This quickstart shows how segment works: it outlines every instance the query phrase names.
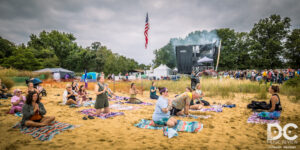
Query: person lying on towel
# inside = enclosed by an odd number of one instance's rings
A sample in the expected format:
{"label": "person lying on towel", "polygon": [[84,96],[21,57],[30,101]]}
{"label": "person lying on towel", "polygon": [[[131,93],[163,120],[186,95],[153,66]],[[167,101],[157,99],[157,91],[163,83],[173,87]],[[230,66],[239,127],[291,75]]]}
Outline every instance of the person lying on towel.
{"label": "person lying on towel", "polygon": [[168,89],[164,87],[160,88],[159,87],[159,91],[161,95],[158,99],[155,108],[155,110],[152,116],[153,121],[156,127],[161,125],[165,126],[172,127],[176,125],[177,121],[176,119],[170,116],[170,111],[172,108],[172,101],[168,99]]}
{"label": "person lying on towel", "polygon": [[198,90],[191,92],[186,92],[176,97],[172,102],[172,110],[170,110],[171,115],[178,115],[176,116],[185,115],[189,115],[189,111],[190,105],[191,100],[198,99],[200,96],[201,92]]}
{"label": "person lying on towel", "polygon": [[[63,104],[69,105],[73,104],[77,105],[77,98],[78,94],[73,90],[72,89],[71,85],[69,84],[67,84],[66,89],[63,94]],[[81,102],[81,98],[79,101],[79,104],[81,104],[82,100]]]}
{"label": "person lying on towel", "polygon": [[13,114],[17,112],[22,112],[22,108],[26,100],[26,97],[22,95],[22,91],[20,89],[16,89],[14,92],[14,96],[11,99],[12,106],[9,112],[9,114]]}
{"label": "person lying on towel", "polygon": [[29,92],[26,99],[26,102],[23,107],[22,114],[23,112],[23,117],[21,123],[22,126],[40,127],[42,126],[51,125],[52,121],[56,120],[54,116],[45,116],[46,112],[46,109],[45,109],[43,104],[40,102],[40,98],[38,93],[35,91],[32,92]]}
{"label": "person lying on towel", "polygon": [[279,95],[278,96],[279,90],[279,86],[275,85],[273,85],[269,87],[269,93],[272,95],[270,101],[269,105],[270,109],[269,108],[268,112],[260,112],[258,115],[259,118],[270,120],[277,119],[279,118],[282,110],[282,108]]}
{"label": "person lying on towel", "polygon": [[136,98],[136,96],[139,92],[136,88],[136,87],[135,83],[132,83],[131,86],[130,91],[130,95],[129,102],[135,104],[139,104],[144,103],[142,101]]}

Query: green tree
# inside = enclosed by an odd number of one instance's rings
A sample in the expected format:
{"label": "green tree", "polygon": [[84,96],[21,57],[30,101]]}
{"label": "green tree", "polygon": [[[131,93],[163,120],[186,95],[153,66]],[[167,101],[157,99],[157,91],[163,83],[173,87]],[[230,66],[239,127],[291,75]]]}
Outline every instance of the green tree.
{"label": "green tree", "polygon": [[162,49],[156,50],[154,51],[155,57],[154,61],[153,62],[155,66],[156,67],[160,65],[161,64],[165,64],[169,67],[172,68],[176,67],[176,59],[175,52],[171,43],[170,41],[168,44],[161,48]]}
{"label": "green tree", "polygon": [[33,70],[40,69],[41,67],[41,65],[39,61],[35,57],[32,50],[33,49],[27,48],[24,49],[24,48],[20,46],[20,47],[13,51],[11,56],[7,58],[4,59],[4,61],[3,66],[7,67],[11,67],[22,70]]}
{"label": "green tree", "polygon": [[285,56],[288,61],[287,63],[290,67],[295,68],[300,68],[300,29],[294,29],[291,34],[287,36],[287,40],[285,45],[286,49],[285,52]]}
{"label": "green tree", "polygon": [[251,42],[252,44],[250,52],[251,58],[252,56],[253,63],[256,68],[264,69],[269,68],[281,68],[283,65],[281,58],[283,53],[283,42],[282,42],[286,37],[289,31],[290,23],[290,18],[286,17],[286,18],[281,19],[280,15],[274,15],[276,14],[272,15],[268,18],[262,19],[257,23],[255,23],[250,33],[250,36],[253,41]]}
{"label": "green tree", "polygon": [[11,42],[5,39],[3,39],[0,35],[0,66],[3,63],[4,59],[5,58],[6,58],[12,55],[12,52],[16,49],[15,45]]}

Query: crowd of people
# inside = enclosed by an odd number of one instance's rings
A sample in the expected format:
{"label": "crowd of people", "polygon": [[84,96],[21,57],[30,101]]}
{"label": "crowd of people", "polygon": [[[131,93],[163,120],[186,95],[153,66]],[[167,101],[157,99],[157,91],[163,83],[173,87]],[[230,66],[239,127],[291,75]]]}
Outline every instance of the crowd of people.
{"label": "crowd of people", "polygon": [[[199,83],[186,88],[186,91],[182,91],[183,93],[172,98],[169,97],[168,90],[166,87],[156,87],[156,83],[153,81],[150,88],[150,98],[157,100],[155,108],[152,117],[155,126],[160,126],[162,125],[171,127],[176,125],[177,121],[173,116],[189,115],[189,110],[199,110],[206,106],[210,103],[204,100],[203,101],[204,94],[201,88],[201,84]],[[39,86],[35,86],[32,82],[28,82],[28,89],[24,92],[19,89],[14,89],[13,96],[11,99],[11,108],[9,113],[13,114],[18,112],[24,114],[21,123],[24,126],[33,126],[35,127],[49,125],[55,120],[55,116],[45,116],[47,111],[41,101],[42,95]],[[104,74],[103,74],[97,78],[97,84],[95,85],[94,92],[96,99],[93,107],[96,109],[95,115],[105,114],[110,113],[109,103],[108,98],[115,98],[116,96],[109,88],[108,84],[106,84]],[[84,85],[79,85],[77,81],[75,81],[70,84],[67,84],[66,88],[63,94],[63,104],[68,105],[80,105],[84,102],[92,99],[90,94],[87,91]],[[262,80],[270,81],[274,80],[273,74],[276,77],[281,74],[286,74],[284,77],[292,78],[300,74],[298,73],[291,73],[294,71],[288,71],[288,73],[269,70],[270,71],[265,70],[265,71],[258,73],[254,71],[247,71],[224,72],[220,75],[227,76],[234,78],[243,79],[243,78],[252,80],[256,79],[255,75],[262,73]],[[269,93],[272,95],[270,99],[269,106],[267,110],[258,114],[268,119],[268,116],[278,116],[282,109],[280,99],[278,94],[279,90],[279,86],[273,85],[269,87]],[[144,102],[137,98],[137,94],[141,93],[136,87],[135,83],[131,83],[129,92],[130,96],[127,103],[139,104]],[[7,98],[4,93],[6,93],[7,89],[0,79],[1,90],[0,88],[2,98]],[[155,93],[159,92],[160,96]],[[250,72],[251,76],[247,75]]]}
{"label": "crowd of people", "polygon": [[300,69],[296,70],[297,69],[274,69],[276,70],[268,69],[270,70],[264,69],[266,70],[257,71],[259,70],[244,70],[226,71],[222,71],[218,72],[218,76],[221,77],[228,78],[237,79],[241,80],[246,79],[253,81],[260,81],[276,83],[281,84],[285,81],[292,78],[297,77],[299,77],[300,73]]}

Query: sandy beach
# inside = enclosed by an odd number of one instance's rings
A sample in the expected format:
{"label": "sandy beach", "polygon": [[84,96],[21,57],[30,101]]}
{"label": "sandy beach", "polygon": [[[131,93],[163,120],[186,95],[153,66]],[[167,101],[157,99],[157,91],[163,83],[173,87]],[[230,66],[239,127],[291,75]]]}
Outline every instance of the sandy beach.
{"label": "sandy beach", "polygon": [[[251,124],[247,123],[248,117],[253,113],[245,107],[253,99],[253,95],[249,94],[236,94],[234,98],[223,99],[220,97],[205,97],[204,99],[212,103],[214,102],[223,104],[230,102],[238,106],[234,108],[224,108],[222,112],[218,113],[214,112],[189,112],[196,115],[212,115],[207,119],[194,119],[177,117],[177,119],[188,121],[197,121],[204,124],[204,129],[198,133],[186,133],[180,132],[178,137],[170,139],[163,135],[162,131],[157,130],[141,129],[134,126],[140,119],[151,119],[154,109],[156,101],[149,99],[149,92],[144,92],[143,96],[137,95],[143,101],[155,104],[151,106],[140,106],[141,108],[137,110],[124,110],[125,115],[103,120],[98,118],[85,120],[81,119],[84,115],[78,113],[79,110],[86,109],[86,107],[75,108],[59,105],[62,100],[63,88],[47,88],[48,96],[43,98],[42,102],[44,103],[48,116],[55,116],[57,121],[76,125],[80,125],[80,127],[70,130],[65,131],[57,135],[50,141],[40,141],[29,135],[22,134],[18,129],[11,129],[21,118],[7,113],[10,107],[10,99],[4,100],[1,99],[0,112],[0,150],[25,149],[63,149],[67,150],[84,149],[174,149],[268,149],[272,145],[267,143],[267,124]],[[300,126],[300,104],[293,103],[285,96],[280,95],[283,108],[282,114],[280,118],[280,124],[294,123]],[[25,91],[26,86],[19,86],[12,89],[20,88]],[[125,93],[116,93],[120,96],[129,96]],[[170,97],[174,97],[175,94],[170,91]],[[299,130],[298,129],[297,134],[299,138]],[[110,104],[115,103],[110,100]],[[293,145],[299,147],[299,141],[297,145]],[[93,91],[88,92],[93,93]],[[55,95],[60,94],[60,96]]]}

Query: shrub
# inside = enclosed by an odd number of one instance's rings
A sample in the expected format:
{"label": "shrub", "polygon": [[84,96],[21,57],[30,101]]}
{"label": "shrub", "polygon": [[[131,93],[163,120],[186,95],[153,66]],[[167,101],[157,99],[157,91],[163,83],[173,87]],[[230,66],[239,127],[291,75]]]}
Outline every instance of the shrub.
{"label": "shrub", "polygon": [[3,84],[5,84],[8,89],[11,89],[14,85],[15,84],[13,80],[4,76],[0,76],[0,80],[1,79]]}

